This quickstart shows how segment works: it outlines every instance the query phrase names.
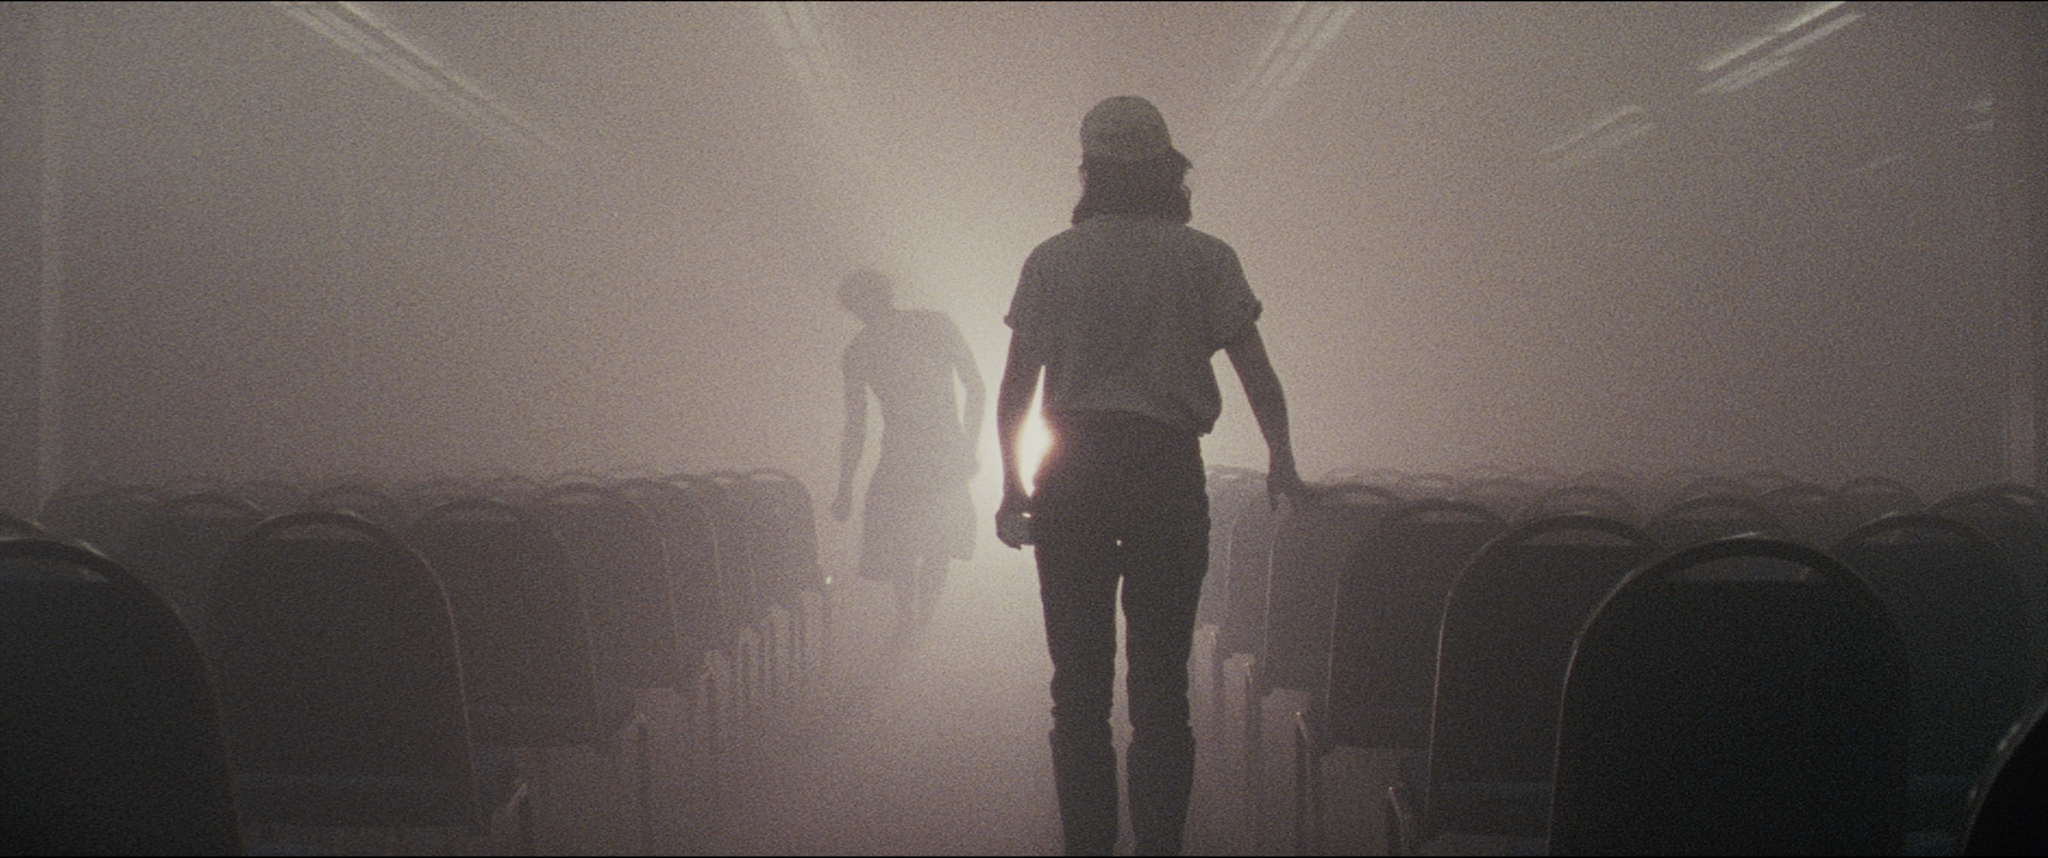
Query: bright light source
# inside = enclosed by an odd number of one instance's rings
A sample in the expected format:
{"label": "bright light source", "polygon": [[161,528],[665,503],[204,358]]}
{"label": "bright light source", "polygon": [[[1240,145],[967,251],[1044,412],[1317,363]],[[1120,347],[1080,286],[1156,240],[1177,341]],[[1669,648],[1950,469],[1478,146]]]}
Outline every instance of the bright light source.
{"label": "bright light source", "polygon": [[1035,493],[1035,476],[1041,463],[1054,444],[1054,436],[1042,417],[1041,406],[1043,390],[1043,376],[1042,373],[1020,433],[1018,451],[1020,469],[1027,493]]}

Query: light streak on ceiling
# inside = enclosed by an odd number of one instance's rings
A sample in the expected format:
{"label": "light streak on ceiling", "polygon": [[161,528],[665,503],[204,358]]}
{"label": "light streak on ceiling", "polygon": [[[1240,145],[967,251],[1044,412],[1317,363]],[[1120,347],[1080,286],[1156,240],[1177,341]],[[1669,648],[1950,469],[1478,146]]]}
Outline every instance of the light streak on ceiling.
{"label": "light streak on ceiling", "polygon": [[853,86],[846,69],[845,52],[836,35],[823,4],[812,2],[764,2],[755,4],[761,18],[771,32],[806,101],[810,104],[839,153],[852,161],[851,165],[871,174],[874,168],[874,150],[862,112],[856,108]]}
{"label": "light streak on ceiling", "polygon": [[1843,2],[1824,2],[1814,4],[1774,26],[1769,31],[1745,39],[1733,48],[1717,55],[1695,67],[1701,72],[1715,72],[1742,57],[1794,31],[1844,4]]}
{"label": "light streak on ceiling", "polygon": [[1557,170],[1567,169],[1593,157],[1604,151],[1624,145],[1646,134],[1656,126],[1647,117],[1647,111],[1639,105],[1628,105],[1609,113],[1585,127],[1544,148],[1539,154],[1539,161],[1546,169]]}
{"label": "light streak on ceiling", "polygon": [[354,2],[293,2],[289,0],[273,0],[273,6],[359,59],[494,140],[509,145],[560,154],[565,147],[554,135],[518,114],[456,70],[437,60],[398,29]]}
{"label": "light streak on ceiling", "polygon": [[[1761,33],[1740,39],[1735,45],[1692,67],[1695,72],[1717,74],[1714,79],[1694,90],[1695,95],[1721,96],[1737,92],[1794,64],[1798,53],[1865,17],[1862,12],[1850,11],[1828,17],[1848,4],[1839,1],[1810,4]],[[1541,167],[1554,171],[1572,168],[1599,155],[1646,137],[1656,126],[1649,107],[1629,103],[1538,150],[1536,159]],[[1804,29],[1804,33],[1766,53],[1735,66],[1739,61]],[[1664,110],[1682,109],[1682,104],[1659,105]]]}
{"label": "light streak on ceiling", "polygon": [[1326,51],[1358,9],[1357,3],[1293,3],[1286,4],[1267,36],[1257,60],[1225,104],[1210,140],[1200,149],[1204,158],[1227,156],[1283,105],[1302,76]]}
{"label": "light streak on ceiling", "polygon": [[[1733,92],[1780,71],[1793,64],[1797,52],[1829,36],[1864,17],[1860,12],[1848,12],[1831,20],[1796,39],[1773,50],[1769,55],[1755,59],[1707,84],[1698,90],[1701,94],[1724,94]],[[1764,37],[1756,42],[1758,47],[1791,30],[1780,28],[1777,34]],[[1811,21],[1814,17],[1804,17],[1799,23]]]}

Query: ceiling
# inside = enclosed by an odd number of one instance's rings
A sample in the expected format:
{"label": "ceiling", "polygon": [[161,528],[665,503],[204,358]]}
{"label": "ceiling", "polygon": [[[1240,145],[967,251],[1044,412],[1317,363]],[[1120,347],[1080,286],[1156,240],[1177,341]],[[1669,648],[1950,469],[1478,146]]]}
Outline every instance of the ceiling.
{"label": "ceiling", "polygon": [[[456,73],[565,158],[611,176],[620,193],[662,206],[730,177],[734,158],[770,171],[773,157],[792,157],[844,185],[834,205],[867,212],[936,212],[948,224],[994,223],[999,233],[1037,234],[1070,203],[1077,117],[1103,95],[1135,92],[1158,102],[1197,168],[1196,185],[1222,223],[1235,225],[1234,211],[1303,205],[1323,216],[1369,221],[1400,199],[1438,223],[1461,211],[1459,229],[1502,227],[1462,217],[1550,218],[1561,203],[1583,212],[1614,207],[1613,195],[1726,194],[1731,172],[1746,180],[1782,173],[1803,183],[1836,182],[1880,168],[1925,168],[1987,125],[1999,96],[1998,57],[1983,34],[2010,10],[1981,5],[1894,3],[775,3],[343,3],[334,8],[402,35],[404,46]],[[895,214],[870,243],[901,248],[926,230]],[[991,200],[1050,215],[1025,222],[990,208]]]}
{"label": "ceiling", "polygon": [[[545,380],[491,376],[507,402],[646,403],[615,434],[654,448],[677,415],[729,414],[725,457],[780,461],[836,430],[836,351],[852,324],[830,305],[829,286],[855,265],[893,272],[908,303],[950,311],[991,372],[1004,351],[1003,310],[1031,246],[1065,226],[1077,190],[1079,117],[1103,96],[1138,93],[1158,103],[1194,169],[1195,226],[1230,240],[1268,311],[1260,323],[1288,380],[1308,461],[1733,461],[1761,450],[1907,474],[1976,468],[1998,437],[2016,342],[2013,206],[2039,162],[2040,4],[1827,3],[560,3],[360,2],[97,7],[93,44],[132,49],[91,68],[96,181],[124,191],[178,176],[238,229],[353,278],[362,259],[404,275],[402,327],[431,355],[523,355],[536,340],[560,347]],[[1210,444],[1222,462],[1258,458],[1256,428],[1232,410]],[[110,193],[97,241],[133,245],[132,204]],[[279,181],[223,183],[210,170],[221,162]],[[503,152],[536,156],[573,181],[537,176]],[[435,320],[490,319],[461,340]],[[196,298],[184,316],[212,318]]]}

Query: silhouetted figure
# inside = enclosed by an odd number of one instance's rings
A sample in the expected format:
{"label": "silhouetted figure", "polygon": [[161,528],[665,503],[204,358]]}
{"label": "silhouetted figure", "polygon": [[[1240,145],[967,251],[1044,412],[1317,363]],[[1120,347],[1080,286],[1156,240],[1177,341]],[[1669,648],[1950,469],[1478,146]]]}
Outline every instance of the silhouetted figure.
{"label": "silhouetted figure", "polygon": [[[864,324],[843,354],[846,420],[837,493],[831,507],[835,520],[846,521],[850,517],[853,480],[864,451],[869,390],[880,404],[883,428],[878,463],[867,487],[858,570],[864,578],[892,583],[896,595],[899,643],[907,641],[930,620],[950,559],[971,559],[976,521],[967,483],[978,468],[974,448],[985,407],[985,385],[973,357],[956,325],[941,312],[895,308],[891,283],[876,271],[858,270],[841,282],[839,304]],[[955,391],[956,375],[965,391],[964,420]]]}
{"label": "silhouetted figure", "polygon": [[[1261,311],[1231,246],[1186,225],[1192,215],[1184,178],[1192,162],[1172,147],[1163,118],[1146,99],[1120,95],[1097,104],[1081,123],[1083,191],[1069,229],[1039,245],[1026,260],[1006,321],[1014,331],[996,405],[1005,491],[997,519],[999,538],[1012,547],[1034,542],[1051,660],[1054,727],[1050,737],[1066,850],[1071,854],[1110,854],[1117,840],[1119,796],[1111,724],[1119,589],[1126,624],[1127,686],[1133,735],[1125,760],[1133,826],[1140,855],[1179,852],[1193,779],[1195,742],[1189,722],[1187,666],[1208,552],[1209,520],[1200,437],[1212,429],[1222,403],[1210,361],[1219,349],[1229,354],[1269,448],[1268,495],[1305,493],[1293,461],[1284,396],[1255,324]],[[1021,430],[1042,368],[1044,376],[1041,410],[1055,440],[1027,497],[1018,456]]]}

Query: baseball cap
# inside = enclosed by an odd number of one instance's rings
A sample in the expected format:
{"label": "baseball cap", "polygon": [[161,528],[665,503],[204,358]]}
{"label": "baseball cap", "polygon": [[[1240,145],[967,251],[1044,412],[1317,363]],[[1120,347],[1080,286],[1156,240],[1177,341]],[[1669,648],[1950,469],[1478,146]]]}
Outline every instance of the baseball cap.
{"label": "baseball cap", "polygon": [[1085,116],[1081,128],[1081,140],[1084,157],[1121,161],[1140,161],[1163,153],[1171,149],[1171,140],[1163,116],[1151,102],[1139,96],[1114,96],[1098,102]]}

